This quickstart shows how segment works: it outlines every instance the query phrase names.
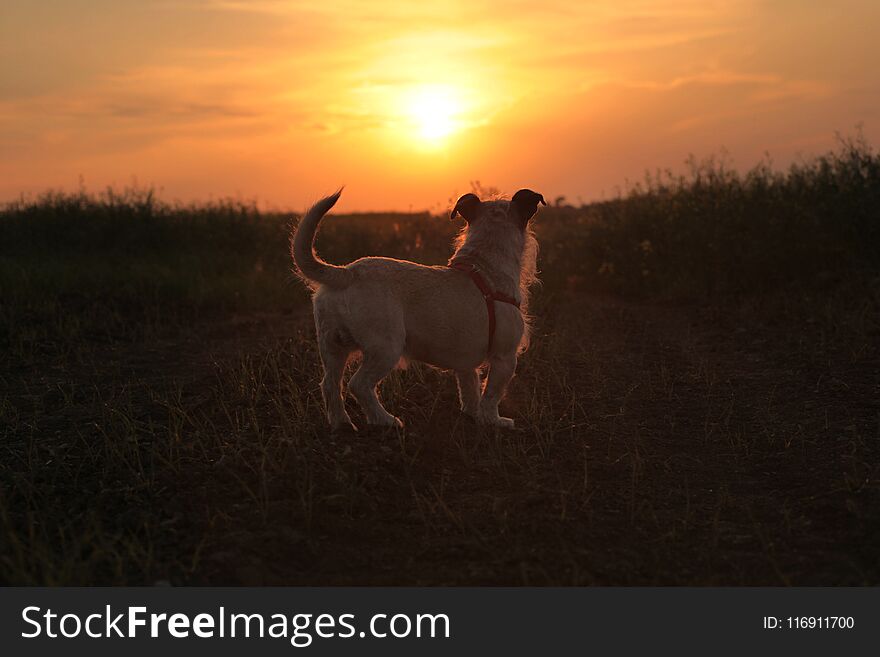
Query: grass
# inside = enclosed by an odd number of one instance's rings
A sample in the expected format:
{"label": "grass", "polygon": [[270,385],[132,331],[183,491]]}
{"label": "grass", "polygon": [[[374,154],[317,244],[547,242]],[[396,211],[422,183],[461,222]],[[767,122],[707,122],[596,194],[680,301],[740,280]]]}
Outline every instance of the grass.
{"label": "grass", "polygon": [[[687,177],[653,176],[617,200],[578,208],[564,205],[542,210],[537,220],[543,285],[535,295],[537,333],[504,405],[522,430],[510,433],[484,432],[458,413],[452,377],[420,365],[396,372],[382,386],[383,399],[407,424],[406,431],[333,436],[323,424],[308,296],[291,275],[287,243],[290,220],[232,200],[201,206],[165,205],[146,190],[48,195],[8,205],[0,215],[0,578],[8,584],[708,584],[878,584],[880,407],[878,401],[880,158],[867,144],[843,140],[838,150],[779,174],[764,164],[740,176],[716,161],[695,165]],[[445,263],[455,224],[424,214],[339,216],[326,221],[317,247],[336,263],[374,252],[429,263]]]}

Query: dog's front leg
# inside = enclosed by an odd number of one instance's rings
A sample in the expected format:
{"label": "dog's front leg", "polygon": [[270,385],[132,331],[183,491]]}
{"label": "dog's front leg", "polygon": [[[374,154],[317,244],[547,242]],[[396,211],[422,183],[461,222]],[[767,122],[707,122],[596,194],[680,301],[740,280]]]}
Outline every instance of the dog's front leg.
{"label": "dog's front leg", "polygon": [[505,428],[514,428],[514,422],[511,418],[501,417],[498,412],[498,405],[509,383],[514,375],[517,363],[517,357],[515,353],[511,355],[497,356],[491,358],[489,364],[489,371],[487,381],[480,404],[478,419],[480,423],[493,425]]}
{"label": "dog's front leg", "polygon": [[462,412],[475,418],[479,416],[480,398],[480,381],[479,370],[461,370],[456,372],[461,408]]}

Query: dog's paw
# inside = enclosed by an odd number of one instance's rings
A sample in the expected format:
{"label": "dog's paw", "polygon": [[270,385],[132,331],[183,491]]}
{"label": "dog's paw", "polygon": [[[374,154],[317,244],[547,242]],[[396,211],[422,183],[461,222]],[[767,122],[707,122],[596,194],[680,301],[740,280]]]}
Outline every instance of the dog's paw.
{"label": "dog's paw", "polygon": [[460,419],[467,423],[472,424],[481,424],[480,418],[478,413],[474,412],[469,412],[462,410],[460,414]]}
{"label": "dog's paw", "polygon": [[493,417],[481,416],[477,418],[480,425],[491,426],[499,429],[510,430],[515,429],[515,424],[514,420],[510,418],[495,416]]}
{"label": "dog's paw", "polygon": [[397,417],[389,414],[387,418],[383,418],[382,421],[374,423],[370,423],[369,426],[374,429],[401,429],[404,427],[404,423]]}
{"label": "dog's paw", "polygon": [[341,422],[331,425],[331,433],[336,434],[352,434],[357,432],[357,428],[355,426],[350,420],[346,422]]}

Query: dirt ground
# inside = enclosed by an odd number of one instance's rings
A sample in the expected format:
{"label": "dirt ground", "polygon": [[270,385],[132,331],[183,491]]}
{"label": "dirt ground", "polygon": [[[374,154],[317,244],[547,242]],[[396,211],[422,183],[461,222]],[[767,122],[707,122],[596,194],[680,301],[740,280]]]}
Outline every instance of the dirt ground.
{"label": "dirt ground", "polygon": [[8,546],[2,552],[2,578],[10,583],[337,584],[432,585],[876,585],[880,579],[880,368],[874,335],[863,345],[827,346],[812,328],[743,323],[685,306],[641,305],[610,298],[562,294],[543,298],[533,347],[523,358],[503,409],[518,422],[516,432],[484,431],[458,412],[453,377],[418,365],[394,374],[381,388],[386,405],[406,422],[406,430],[333,435],[324,427],[318,385],[320,377],[309,312],[241,317],[199,325],[181,337],[135,345],[90,344],[59,362],[11,367],[3,376],[4,432],[2,529]]}

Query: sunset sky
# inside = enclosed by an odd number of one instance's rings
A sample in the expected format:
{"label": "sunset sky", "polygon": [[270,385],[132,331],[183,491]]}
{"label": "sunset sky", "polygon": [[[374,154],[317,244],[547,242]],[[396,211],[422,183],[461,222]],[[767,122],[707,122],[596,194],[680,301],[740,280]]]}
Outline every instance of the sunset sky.
{"label": "sunset sky", "polygon": [[833,147],[835,131],[852,135],[859,123],[870,142],[880,143],[880,1],[744,0],[740,2],[629,0],[562,2],[487,1],[183,0],[4,1],[0,5],[0,202],[51,188],[75,189],[81,176],[89,190],[137,182],[161,188],[163,198],[188,201],[230,196],[256,198],[267,207],[299,209],[342,184],[348,186],[340,210],[440,210],[474,180],[511,192],[523,186],[576,202],[612,196],[618,187],[658,167],[680,169],[689,152],[702,157],[726,148],[737,167],[749,167],[768,152],[777,166]]}

